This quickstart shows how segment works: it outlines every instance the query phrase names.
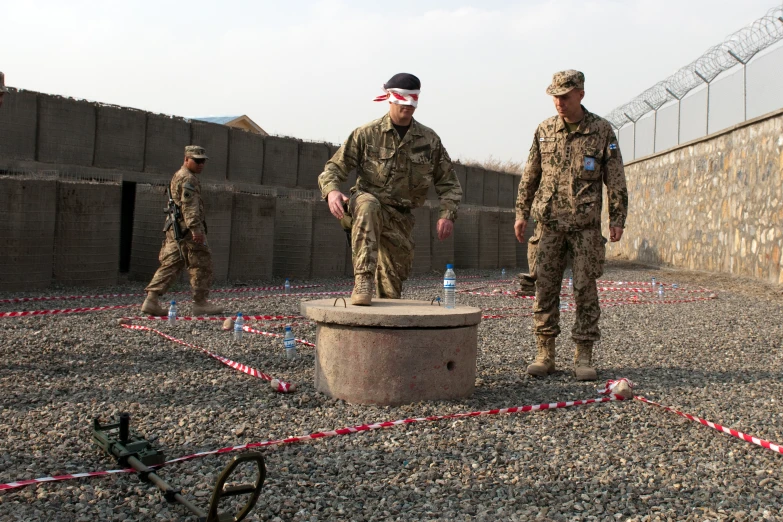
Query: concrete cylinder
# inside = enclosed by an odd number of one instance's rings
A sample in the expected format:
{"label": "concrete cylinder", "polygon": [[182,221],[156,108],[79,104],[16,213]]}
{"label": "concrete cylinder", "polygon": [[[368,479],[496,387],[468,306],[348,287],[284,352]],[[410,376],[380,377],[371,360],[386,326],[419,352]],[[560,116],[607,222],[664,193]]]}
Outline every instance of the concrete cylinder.
{"label": "concrete cylinder", "polygon": [[330,396],[358,404],[397,405],[422,401],[458,399],[470,396],[474,389],[476,370],[477,328],[481,318],[481,309],[463,306],[450,310],[425,301],[374,299],[371,307],[344,306],[342,302],[328,299],[301,303],[302,314],[317,322],[315,386],[317,390]]}

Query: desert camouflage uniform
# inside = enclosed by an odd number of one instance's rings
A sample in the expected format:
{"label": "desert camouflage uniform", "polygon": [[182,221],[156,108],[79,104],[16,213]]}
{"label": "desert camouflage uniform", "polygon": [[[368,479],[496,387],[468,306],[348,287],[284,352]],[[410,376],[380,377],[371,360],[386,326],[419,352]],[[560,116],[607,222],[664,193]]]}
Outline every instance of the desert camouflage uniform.
{"label": "desert camouflage uniform", "polygon": [[319,184],[324,200],[332,190],[340,190],[340,184],[346,180],[350,171],[357,168],[357,183],[352,187],[348,209],[353,221],[351,234],[354,274],[374,274],[379,297],[400,298],[402,283],[409,276],[413,260],[414,243],[412,233],[415,221],[410,210],[424,205],[429,187],[434,184],[440,200],[440,218],[455,220],[462,195],[462,190],[448,154],[435,131],[413,120],[404,138],[400,140],[388,114],[353,131],[344,144],[327,163],[324,171],[319,177]]}
{"label": "desert camouflage uniform", "polygon": [[610,223],[611,227],[624,227],[627,211],[628,197],[622,160],[616,137],[610,123],[583,108],[585,116],[576,130],[569,133],[562,118],[558,116],[547,119],[538,126],[518,191],[517,219],[536,219],[536,231],[529,241],[531,275],[536,278],[536,301],[534,307],[534,330],[537,335],[555,336],[559,335],[559,296],[568,253],[572,256],[574,299],[576,303],[576,318],[572,333],[574,341],[596,341],[601,337],[598,325],[600,314],[596,280],[603,273],[606,239],[601,235],[602,185],[606,184]]}
{"label": "desert camouflage uniform", "polygon": [[160,295],[166,292],[175,281],[183,268],[188,268],[194,301],[199,302],[206,300],[213,280],[213,268],[210,249],[206,241],[202,245],[191,240],[193,233],[205,235],[207,230],[200,183],[195,174],[183,166],[173,177],[170,183],[172,198],[181,209],[182,219],[179,224],[185,236],[181,243],[183,253],[187,260],[187,264],[180,257],[172,227],[167,231],[159,256],[160,266],[145,291],[154,292]]}

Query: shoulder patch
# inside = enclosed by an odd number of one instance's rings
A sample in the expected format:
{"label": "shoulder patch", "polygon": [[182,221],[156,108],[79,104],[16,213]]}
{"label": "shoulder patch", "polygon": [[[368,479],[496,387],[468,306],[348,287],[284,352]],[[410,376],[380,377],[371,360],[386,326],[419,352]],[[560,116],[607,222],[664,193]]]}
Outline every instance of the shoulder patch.
{"label": "shoulder patch", "polygon": [[196,190],[194,186],[190,183],[189,182],[185,182],[184,184],[183,182],[183,189],[185,190],[194,191]]}

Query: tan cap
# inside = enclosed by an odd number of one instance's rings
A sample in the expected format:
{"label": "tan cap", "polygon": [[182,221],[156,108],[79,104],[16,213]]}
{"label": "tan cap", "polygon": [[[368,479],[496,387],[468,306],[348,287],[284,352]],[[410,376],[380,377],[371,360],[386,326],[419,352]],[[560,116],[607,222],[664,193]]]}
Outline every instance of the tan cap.
{"label": "tan cap", "polygon": [[574,70],[566,70],[554,73],[551,85],[547,87],[546,92],[548,95],[557,96],[565,94],[576,88],[580,89],[584,88],[585,77],[582,72]]}
{"label": "tan cap", "polygon": [[0,72],[0,93],[4,93],[9,91],[8,90],[5,85],[4,74],[5,73]]}
{"label": "tan cap", "polygon": [[196,145],[189,145],[185,147],[185,156],[196,159],[209,159],[204,148]]}

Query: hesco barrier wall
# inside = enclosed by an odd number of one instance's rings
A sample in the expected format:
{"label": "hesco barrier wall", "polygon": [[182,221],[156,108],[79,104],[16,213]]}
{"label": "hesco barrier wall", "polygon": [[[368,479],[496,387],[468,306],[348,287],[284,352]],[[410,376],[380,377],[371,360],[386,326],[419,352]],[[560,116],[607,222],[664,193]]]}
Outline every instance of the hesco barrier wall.
{"label": "hesco barrier wall", "polygon": [[158,256],[165,236],[163,230],[166,215],[163,211],[166,206],[167,198],[164,185],[137,184],[135,188],[135,205],[133,217],[133,230],[129,271],[129,278],[148,283],[159,266]]}
{"label": "hesco barrier wall", "polygon": [[55,179],[20,179],[12,177],[0,177],[0,242],[3,246],[0,250],[0,290],[9,291],[25,291],[47,287],[51,283],[52,273],[56,210],[57,185]]}
{"label": "hesco barrier wall", "polygon": [[276,137],[267,137],[265,140],[265,149],[263,173],[262,181],[264,185],[282,187],[295,187],[297,179],[298,159],[299,155],[298,151],[299,141]]}
{"label": "hesco barrier wall", "polygon": [[[412,211],[415,220],[415,224],[413,232],[413,239],[415,243],[414,256],[412,270],[412,274],[422,274],[430,271],[431,267],[431,252],[430,237],[431,233],[430,224],[430,209],[427,207],[420,207]],[[436,231],[431,232],[437,235]]]}
{"label": "hesco barrier wall", "polygon": [[117,284],[118,279],[120,232],[121,186],[117,183],[73,182],[57,181],[57,188],[53,275],[54,280],[65,284],[76,285],[108,286]]}
{"label": "hesco barrier wall", "polygon": [[214,282],[224,282],[228,279],[232,226],[232,211],[234,195],[230,188],[225,186],[202,185],[202,193],[205,203],[207,229],[207,238],[212,254]]}
{"label": "hesco barrier wall", "polygon": [[264,158],[264,140],[262,136],[254,134],[238,129],[231,129],[230,133],[229,160],[228,179],[233,182],[238,182],[261,185],[262,180],[262,173]]}
{"label": "hesco barrier wall", "polygon": [[[352,275],[351,253],[343,233],[322,201],[314,201],[318,175],[340,145],[307,142],[292,138],[256,135],[225,126],[105,104],[10,88],[0,112],[0,175],[24,172],[14,183],[32,183],[32,172],[52,172],[50,187],[60,186],[60,192],[49,193],[55,202],[48,208],[58,219],[51,223],[52,239],[19,244],[15,253],[7,251],[1,256],[0,282],[20,279],[14,274],[29,273],[32,280],[23,285],[42,287],[54,280],[68,284],[113,284],[121,266],[127,267],[130,279],[148,282],[158,266],[158,254],[163,237],[165,195],[162,187],[181,166],[186,144],[204,145],[210,158],[201,176],[217,279],[261,279],[282,274],[297,278]],[[443,271],[447,262],[454,262],[459,267],[478,267],[478,211],[461,209],[453,237],[443,242],[436,240],[437,196],[433,188],[428,193],[428,207],[416,210],[414,272]],[[511,209],[519,177],[454,163],[467,203]],[[36,237],[44,233],[45,220],[36,225],[29,208],[4,203],[0,238],[12,243],[21,229]],[[356,181],[355,169],[340,187],[347,194]],[[9,186],[3,197],[21,197]],[[115,184],[93,183],[87,181],[111,180]],[[58,231],[58,242],[53,241],[55,225]]]}
{"label": "hesco barrier wall", "polygon": [[489,269],[498,267],[498,263],[499,257],[498,253],[499,221],[499,212],[495,210],[481,210],[479,218],[479,268]]}
{"label": "hesco barrier wall", "polygon": [[345,273],[346,255],[346,235],[338,220],[331,215],[327,203],[323,201],[317,201],[313,203],[312,225],[312,258],[311,277],[339,277]]}
{"label": "hesco barrier wall", "polygon": [[270,279],[273,274],[274,240],[276,198],[272,195],[255,194],[238,192],[234,194],[232,222],[229,279],[236,281],[245,281],[255,279]]}
{"label": "hesco barrier wall", "polygon": [[184,147],[191,143],[191,131],[190,124],[183,119],[169,116],[154,114],[147,114],[146,135],[144,158],[145,172],[173,175],[183,163],[184,155]]}
{"label": "hesco barrier wall", "polygon": [[[608,255],[625,257],[653,264],[670,265],[690,269],[725,272],[783,284],[783,109],[708,136],[630,163],[625,167],[630,200],[625,232],[620,242],[608,244]],[[604,208],[604,223],[609,221]],[[606,225],[603,236],[609,237]]]}
{"label": "hesco barrier wall", "polygon": [[458,220],[455,224],[454,255],[454,260],[455,268],[479,268],[480,209],[475,208],[460,208]]}
{"label": "hesco barrier wall", "polygon": [[133,111],[119,107],[99,106],[97,110],[97,118],[95,140],[94,165],[98,167],[141,171],[144,167],[144,153],[146,130],[146,113],[139,111]]}
{"label": "hesco barrier wall", "polygon": [[325,164],[331,157],[329,147],[323,143],[301,142],[299,148],[297,178],[296,186],[300,188],[317,190],[319,188],[317,179],[319,174],[323,172]]}
{"label": "hesco barrier wall", "polygon": [[274,275],[284,277],[301,279],[310,277],[312,245],[312,225],[314,200],[299,200],[282,197],[277,199],[275,217],[274,242]]}

